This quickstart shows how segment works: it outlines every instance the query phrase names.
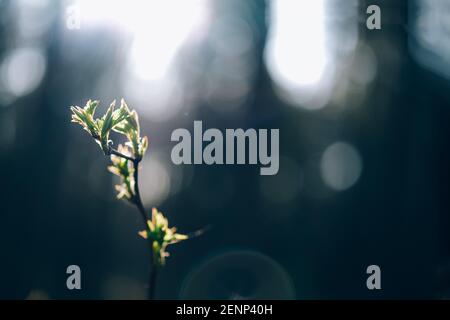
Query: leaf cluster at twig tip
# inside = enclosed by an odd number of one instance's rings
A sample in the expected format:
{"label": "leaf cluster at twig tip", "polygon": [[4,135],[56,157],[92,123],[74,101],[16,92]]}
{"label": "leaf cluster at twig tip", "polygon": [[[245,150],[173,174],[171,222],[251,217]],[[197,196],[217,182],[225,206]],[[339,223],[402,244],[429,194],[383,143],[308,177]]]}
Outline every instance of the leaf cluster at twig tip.
{"label": "leaf cluster at twig tip", "polygon": [[152,241],[152,245],[154,257],[154,261],[156,261],[160,267],[165,264],[165,258],[169,256],[169,254],[166,250],[167,246],[184,240],[189,239],[187,235],[176,233],[177,230],[176,227],[169,228],[168,221],[166,217],[160,212],[156,208],[152,208],[152,219],[147,221],[149,231],[145,230],[138,233],[145,239],[149,239]]}
{"label": "leaf cluster at twig tip", "polygon": [[[135,181],[133,175],[137,163],[141,161],[148,147],[148,137],[140,137],[140,128],[138,116],[135,110],[131,110],[122,98],[120,107],[116,109],[114,100],[110,105],[105,114],[99,118],[94,118],[95,111],[99,104],[99,101],[89,100],[83,108],[77,106],[71,107],[72,115],[72,121],[81,125],[86,131],[90,133],[106,155],[111,155],[112,165],[108,168],[113,174],[118,175],[121,179],[121,183],[116,185],[117,197],[124,200],[134,201],[136,196],[134,188]],[[119,144],[117,150],[112,147],[113,143],[109,138],[111,130],[117,132],[125,136],[129,140],[123,145]]]}
{"label": "leaf cluster at twig tip", "polygon": [[117,132],[126,136],[128,140],[127,144],[132,150],[132,155],[136,161],[140,161],[143,157],[148,147],[148,141],[147,137],[140,137],[140,129],[138,116],[135,110],[131,111],[124,100],[122,98],[120,107],[115,110],[115,99],[110,105],[105,114],[101,118],[94,119],[94,115],[100,101],[89,100],[84,107],[75,106],[71,107],[72,115],[72,121],[81,125],[92,136],[102,149],[106,156],[113,153],[112,142],[109,138],[111,130]]}

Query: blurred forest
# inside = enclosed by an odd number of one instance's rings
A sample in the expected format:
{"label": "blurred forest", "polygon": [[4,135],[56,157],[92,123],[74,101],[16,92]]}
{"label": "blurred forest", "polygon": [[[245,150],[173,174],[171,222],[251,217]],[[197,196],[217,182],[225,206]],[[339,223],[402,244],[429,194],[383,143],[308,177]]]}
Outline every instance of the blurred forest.
{"label": "blurred forest", "polygon": [[[161,272],[156,297],[163,299],[241,299],[450,298],[450,103],[450,5],[443,1],[356,0],[266,1],[261,0],[117,1],[88,0],[68,1],[36,0],[0,0],[0,299],[144,299],[149,266],[147,244],[136,233],[143,228],[137,210],[115,198],[114,177],[106,170],[109,160],[87,134],[70,122],[70,105],[83,105],[89,99],[99,99],[102,113],[112,100],[123,98],[140,113],[142,133],[148,136],[151,144],[142,165],[141,189],[146,207],[157,206],[182,233],[212,226],[206,234],[171,247],[167,264]],[[192,129],[194,120],[202,120],[205,128],[280,128],[280,168],[277,176],[259,176],[259,166],[175,165],[170,160],[172,130],[182,128]],[[382,267],[382,290],[366,290],[366,267],[373,264]],[[382,13],[382,30],[366,29],[366,7],[378,3]],[[66,289],[67,265],[79,265],[82,271],[82,290]],[[70,28],[67,19],[78,13],[82,16],[80,27]]]}

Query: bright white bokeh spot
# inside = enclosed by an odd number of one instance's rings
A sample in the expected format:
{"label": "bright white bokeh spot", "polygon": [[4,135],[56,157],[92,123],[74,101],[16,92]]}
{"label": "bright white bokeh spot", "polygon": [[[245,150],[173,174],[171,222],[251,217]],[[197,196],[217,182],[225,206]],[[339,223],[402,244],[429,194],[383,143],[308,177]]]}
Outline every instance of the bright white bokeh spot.
{"label": "bright white bokeh spot", "polygon": [[37,88],[41,82],[45,74],[46,68],[46,59],[41,49],[40,48],[21,48],[11,51],[4,59],[0,67],[0,78],[2,86],[6,89],[7,92],[17,97],[23,96],[29,94]]}
{"label": "bright white bokeh spot", "polygon": [[358,1],[350,0],[340,2],[327,0],[270,0],[270,12],[268,23],[269,28],[267,45],[264,54],[265,64],[274,85],[275,93],[283,100],[293,106],[309,110],[316,110],[325,107],[333,96],[337,82],[347,76],[344,72],[344,67],[355,47],[358,40]]}
{"label": "bright white bokeh spot", "polygon": [[78,4],[82,17],[82,24],[108,24],[120,27],[134,36],[129,57],[129,68],[135,76],[145,80],[156,80],[165,76],[178,50],[189,36],[195,31],[199,33],[204,25],[207,15],[205,0],[187,0],[183,1],[169,0],[162,1],[158,0],[119,0],[115,1],[103,0],[78,0]]}
{"label": "bright white bokeh spot", "polygon": [[157,80],[163,78],[167,73],[171,64],[171,62],[176,52],[176,46],[173,44],[160,45],[151,41],[145,36],[137,36],[132,46],[129,58],[129,67],[132,73],[140,79],[145,80]]}
{"label": "bright white bokeh spot", "polygon": [[323,153],[320,165],[322,179],[327,186],[337,191],[341,191],[349,188],[355,184],[361,175],[362,169],[362,161],[359,152],[350,144],[343,142],[336,142],[326,148],[325,152]]}
{"label": "bright white bokeh spot", "polygon": [[325,44],[325,27],[324,20],[325,16],[324,5],[324,0],[275,0],[271,2],[271,13],[269,38],[265,56],[267,67],[272,77],[278,85],[288,90],[292,90],[298,87],[314,85],[320,81],[327,64],[327,52]]}
{"label": "bright white bokeh spot", "polygon": [[172,61],[178,50],[184,43],[187,38],[193,31],[198,29],[205,20],[205,8],[201,1],[179,1],[167,0],[165,1],[155,1],[145,2],[148,12],[134,31],[135,37],[130,56],[130,66],[135,75],[146,80],[153,80],[163,78],[167,73]]}
{"label": "bright white bokeh spot", "polygon": [[184,96],[180,84],[179,70],[177,64],[177,54],[182,47],[194,44],[206,34],[209,19],[208,10],[208,2],[204,0],[185,0],[181,1],[173,0],[119,0],[115,1],[103,0],[78,0],[77,4],[82,17],[82,28],[98,25],[105,25],[120,29],[129,36],[130,42],[127,46],[125,67],[121,80],[126,96],[130,97],[138,111],[145,117],[159,122],[164,121],[177,114],[180,108],[185,106],[182,100]]}

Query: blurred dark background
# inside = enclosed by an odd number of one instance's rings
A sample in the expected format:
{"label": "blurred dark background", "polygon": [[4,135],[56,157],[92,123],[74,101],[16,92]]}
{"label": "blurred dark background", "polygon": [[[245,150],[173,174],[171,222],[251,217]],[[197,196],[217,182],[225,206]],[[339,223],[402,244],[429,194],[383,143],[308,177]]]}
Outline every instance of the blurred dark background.
{"label": "blurred dark background", "polygon": [[[289,299],[356,298],[450,298],[449,188],[450,130],[450,3],[443,1],[274,0],[102,1],[0,0],[0,299],[144,299],[149,266],[146,244],[136,233],[143,228],[136,209],[115,199],[114,179],[106,169],[109,161],[88,135],[70,121],[69,105],[84,105],[88,99],[101,99],[101,113],[112,100],[123,98],[139,112],[143,134],[150,136],[150,147],[142,166],[141,187],[146,207],[157,206],[181,232],[190,232],[209,225],[211,229],[200,237],[170,247],[171,256],[160,275],[156,297],[164,299],[270,298]],[[193,120],[203,120],[203,128],[280,128],[280,170],[276,176],[259,176],[259,166],[172,165],[170,133],[177,128],[193,128]],[[66,289],[66,266],[78,264],[82,272],[82,291]],[[376,3],[381,9],[382,30],[366,29],[366,7]],[[380,265],[382,291],[366,289],[367,265]]]}

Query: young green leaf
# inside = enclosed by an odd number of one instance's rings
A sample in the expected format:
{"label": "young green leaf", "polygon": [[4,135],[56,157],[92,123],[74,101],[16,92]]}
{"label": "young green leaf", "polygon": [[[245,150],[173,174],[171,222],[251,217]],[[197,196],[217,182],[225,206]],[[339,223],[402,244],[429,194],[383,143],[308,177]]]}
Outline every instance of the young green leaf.
{"label": "young green leaf", "polygon": [[90,133],[93,138],[98,140],[99,134],[99,128],[93,118],[93,115],[98,104],[98,101],[93,101],[89,100],[84,108],[77,106],[73,106],[70,108],[72,112],[72,121],[81,125],[83,129]]}
{"label": "young green leaf", "polygon": [[165,258],[169,256],[169,254],[166,250],[167,246],[184,240],[188,239],[188,236],[186,235],[176,233],[176,227],[169,228],[167,218],[163,217],[165,216],[154,207],[152,210],[152,219],[147,221],[149,232],[146,230],[139,232],[139,235],[145,239],[149,239],[152,240],[152,244],[155,262],[156,261],[159,267],[165,265]]}

